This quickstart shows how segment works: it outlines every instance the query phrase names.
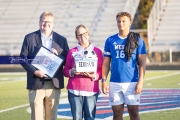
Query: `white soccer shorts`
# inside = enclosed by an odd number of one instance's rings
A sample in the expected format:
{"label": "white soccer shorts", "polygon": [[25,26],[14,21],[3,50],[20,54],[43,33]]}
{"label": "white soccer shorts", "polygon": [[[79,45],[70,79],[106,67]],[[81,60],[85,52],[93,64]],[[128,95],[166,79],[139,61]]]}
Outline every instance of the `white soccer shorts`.
{"label": "white soccer shorts", "polygon": [[139,105],[140,103],[140,94],[135,94],[135,89],[137,82],[133,82],[123,83],[110,82],[109,89],[109,103],[111,106],[123,104],[132,105]]}

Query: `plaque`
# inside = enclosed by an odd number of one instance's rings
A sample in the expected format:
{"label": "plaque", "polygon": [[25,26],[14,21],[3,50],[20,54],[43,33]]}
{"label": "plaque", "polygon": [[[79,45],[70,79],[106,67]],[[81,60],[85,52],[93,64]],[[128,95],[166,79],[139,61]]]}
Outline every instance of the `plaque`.
{"label": "plaque", "polygon": [[32,62],[31,65],[32,65],[39,70],[43,71],[48,77],[48,78],[52,79],[56,73],[59,68],[62,64],[64,60],[63,57],[60,57],[55,54],[51,53],[51,51],[43,46],[39,49],[39,50]]}

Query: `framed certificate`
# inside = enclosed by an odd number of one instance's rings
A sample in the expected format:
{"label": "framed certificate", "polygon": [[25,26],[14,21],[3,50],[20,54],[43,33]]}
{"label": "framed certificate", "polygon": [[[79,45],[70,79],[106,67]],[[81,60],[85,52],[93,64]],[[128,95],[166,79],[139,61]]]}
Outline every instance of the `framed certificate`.
{"label": "framed certificate", "polygon": [[60,67],[64,60],[63,58],[56,55],[50,52],[50,50],[46,48],[43,45],[39,50],[34,59],[32,60],[31,65],[32,65],[38,69],[44,72],[48,77],[53,78],[57,71],[59,67]]}

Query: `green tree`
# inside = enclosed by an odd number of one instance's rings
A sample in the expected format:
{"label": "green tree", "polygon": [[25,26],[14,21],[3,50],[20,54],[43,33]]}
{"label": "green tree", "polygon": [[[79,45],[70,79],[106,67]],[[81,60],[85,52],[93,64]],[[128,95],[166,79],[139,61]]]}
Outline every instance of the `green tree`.
{"label": "green tree", "polygon": [[135,17],[133,21],[133,26],[132,24],[133,29],[147,29],[147,23],[148,17],[152,8],[153,4],[155,0],[140,0],[139,6],[138,6]]}

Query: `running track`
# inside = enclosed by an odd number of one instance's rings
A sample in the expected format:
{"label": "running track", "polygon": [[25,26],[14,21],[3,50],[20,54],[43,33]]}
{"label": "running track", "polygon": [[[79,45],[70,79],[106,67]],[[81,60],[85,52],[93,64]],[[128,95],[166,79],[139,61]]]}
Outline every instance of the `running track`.
{"label": "running track", "polygon": [[[165,110],[176,109],[180,109],[180,89],[144,89],[141,95],[141,103],[139,108],[140,112],[140,113],[153,112]],[[108,104],[108,96],[101,94],[98,99],[97,106],[96,116],[96,120],[103,120],[108,119],[106,120],[112,119],[112,112],[111,108]],[[58,118],[67,118],[72,119],[70,110],[70,106],[68,102],[67,98],[65,98],[60,100],[60,103],[58,107]],[[124,116],[126,116],[128,115],[126,106],[125,105]]]}

